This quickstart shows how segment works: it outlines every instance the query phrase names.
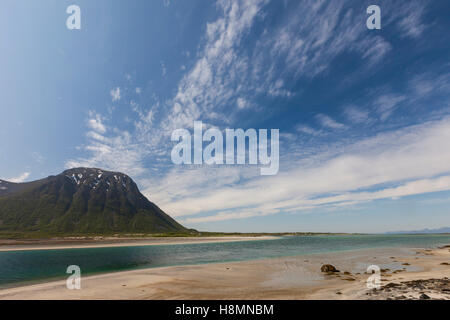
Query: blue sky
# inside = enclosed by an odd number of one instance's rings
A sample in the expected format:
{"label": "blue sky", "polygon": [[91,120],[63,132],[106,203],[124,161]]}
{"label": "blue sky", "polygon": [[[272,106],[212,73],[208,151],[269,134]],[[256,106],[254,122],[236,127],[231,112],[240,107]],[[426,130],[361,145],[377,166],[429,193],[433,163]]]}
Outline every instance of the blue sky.
{"label": "blue sky", "polygon": [[[69,167],[90,166],[125,172],[134,179],[148,198],[185,225],[202,230],[219,231],[306,231],[379,232],[391,230],[433,228],[450,225],[450,44],[450,4],[446,1],[377,1],[219,0],[92,1],[70,0],[20,1],[6,0],[0,4],[0,133],[0,178],[19,182],[32,180],[56,174]],[[191,128],[196,120],[220,129],[231,128],[280,129],[280,172],[275,176],[260,176],[258,168],[251,166],[178,166],[171,163],[171,131],[180,128]],[[382,30],[368,30],[366,9],[371,3],[381,6]],[[66,9],[71,3],[81,7],[81,30],[68,30]]]}

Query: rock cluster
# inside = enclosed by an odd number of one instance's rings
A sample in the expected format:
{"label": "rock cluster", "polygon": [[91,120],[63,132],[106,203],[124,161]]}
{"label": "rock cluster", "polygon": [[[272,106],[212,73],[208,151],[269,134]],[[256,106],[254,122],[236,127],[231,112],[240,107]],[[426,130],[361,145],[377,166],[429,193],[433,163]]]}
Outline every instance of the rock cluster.
{"label": "rock cluster", "polygon": [[366,293],[372,299],[402,300],[419,300],[442,299],[450,299],[450,279],[446,278],[441,279],[436,279],[418,280],[406,281],[398,283],[389,283],[377,290],[372,290]]}

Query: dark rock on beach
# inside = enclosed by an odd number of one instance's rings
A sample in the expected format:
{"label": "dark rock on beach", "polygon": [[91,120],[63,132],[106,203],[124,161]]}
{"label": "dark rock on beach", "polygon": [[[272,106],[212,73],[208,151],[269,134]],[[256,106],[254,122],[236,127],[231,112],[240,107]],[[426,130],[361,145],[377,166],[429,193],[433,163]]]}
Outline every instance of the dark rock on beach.
{"label": "dark rock on beach", "polygon": [[329,264],[324,264],[326,265],[322,265],[321,270],[321,272],[329,273],[333,273],[340,272],[340,271],[336,269],[333,265]]}

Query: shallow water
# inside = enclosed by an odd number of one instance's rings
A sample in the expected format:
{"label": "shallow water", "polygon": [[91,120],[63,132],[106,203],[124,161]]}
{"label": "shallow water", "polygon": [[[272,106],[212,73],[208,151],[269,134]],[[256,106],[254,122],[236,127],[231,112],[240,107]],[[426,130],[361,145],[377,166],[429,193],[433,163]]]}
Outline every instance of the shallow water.
{"label": "shallow water", "polygon": [[32,282],[38,282],[69,277],[66,270],[69,265],[78,265],[84,275],[145,268],[212,263],[234,261],[242,261],[294,255],[325,253],[375,248],[432,248],[442,245],[450,244],[450,235],[344,235],[342,236],[292,236],[269,240],[184,244],[97,248],[13,251],[0,252],[0,287],[10,287]]}

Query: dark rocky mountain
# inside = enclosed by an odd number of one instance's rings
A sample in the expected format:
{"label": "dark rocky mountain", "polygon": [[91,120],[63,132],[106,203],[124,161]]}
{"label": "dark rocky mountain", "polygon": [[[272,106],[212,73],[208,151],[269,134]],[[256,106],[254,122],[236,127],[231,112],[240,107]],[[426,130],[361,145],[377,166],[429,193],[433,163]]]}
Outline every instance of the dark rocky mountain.
{"label": "dark rocky mountain", "polygon": [[125,174],[92,168],[77,168],[64,171],[63,173],[40,180],[26,183],[13,183],[0,180],[0,232],[32,232],[58,234],[82,234],[143,233],[185,233],[190,232],[141,194],[133,180]]}

